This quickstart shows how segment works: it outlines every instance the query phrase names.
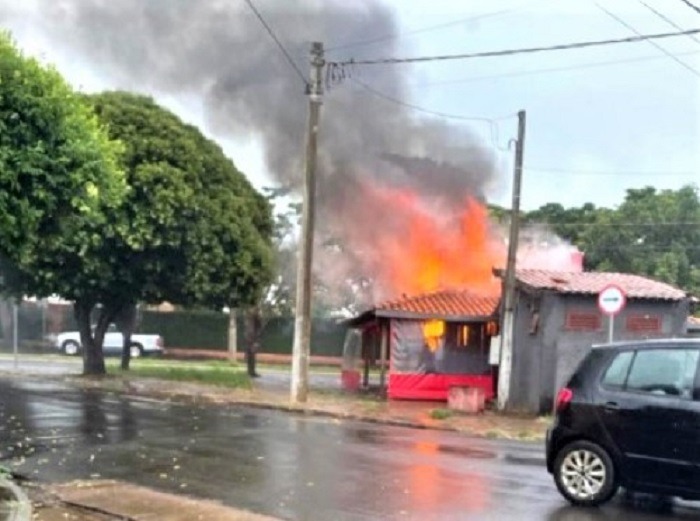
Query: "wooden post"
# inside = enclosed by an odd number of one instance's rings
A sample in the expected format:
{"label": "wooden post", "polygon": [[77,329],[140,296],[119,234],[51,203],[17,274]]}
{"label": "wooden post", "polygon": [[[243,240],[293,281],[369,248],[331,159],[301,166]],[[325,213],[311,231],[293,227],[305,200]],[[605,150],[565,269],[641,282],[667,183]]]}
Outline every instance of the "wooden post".
{"label": "wooden post", "polygon": [[369,386],[370,358],[371,354],[370,351],[370,347],[374,347],[365,344],[365,337],[364,330],[361,334],[361,352],[363,360],[364,365],[363,370],[363,388],[367,389]]}
{"label": "wooden post", "polygon": [[383,396],[386,395],[386,365],[389,346],[390,320],[388,319],[380,321],[380,392]]}

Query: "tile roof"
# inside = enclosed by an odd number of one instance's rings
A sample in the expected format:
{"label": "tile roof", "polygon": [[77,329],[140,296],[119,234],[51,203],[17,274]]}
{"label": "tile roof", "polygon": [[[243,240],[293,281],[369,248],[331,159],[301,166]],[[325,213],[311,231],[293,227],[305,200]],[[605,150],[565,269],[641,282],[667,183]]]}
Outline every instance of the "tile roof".
{"label": "tile roof", "polygon": [[379,304],[374,310],[375,315],[388,317],[397,316],[408,316],[450,319],[467,318],[487,318],[496,314],[498,309],[500,296],[482,296],[469,291],[461,290],[444,290],[435,292],[406,297]]}
{"label": "tile roof", "polygon": [[516,270],[518,283],[537,289],[545,289],[567,294],[597,294],[607,285],[614,284],[620,287],[626,294],[628,298],[674,300],[681,300],[687,297],[686,292],[671,285],[637,275],[616,273],[598,272],[561,272],[541,270]]}

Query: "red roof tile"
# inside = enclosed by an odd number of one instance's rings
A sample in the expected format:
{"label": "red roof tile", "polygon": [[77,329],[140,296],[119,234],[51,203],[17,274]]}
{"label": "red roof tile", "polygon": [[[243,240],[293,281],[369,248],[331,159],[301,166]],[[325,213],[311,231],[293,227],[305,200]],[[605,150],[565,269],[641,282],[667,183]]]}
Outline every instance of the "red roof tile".
{"label": "red roof tile", "polygon": [[500,296],[481,296],[468,291],[456,290],[445,290],[436,292],[407,297],[383,303],[374,309],[377,316],[393,316],[402,315],[421,316],[450,319],[448,318],[489,317],[495,315],[498,309]]}
{"label": "red roof tile", "polygon": [[517,270],[517,278],[520,283],[536,289],[546,289],[569,294],[597,294],[606,286],[610,284],[616,284],[625,292],[628,298],[675,300],[681,300],[687,296],[685,292],[671,285],[640,276],[628,274],[600,272],[560,272],[540,270]]}

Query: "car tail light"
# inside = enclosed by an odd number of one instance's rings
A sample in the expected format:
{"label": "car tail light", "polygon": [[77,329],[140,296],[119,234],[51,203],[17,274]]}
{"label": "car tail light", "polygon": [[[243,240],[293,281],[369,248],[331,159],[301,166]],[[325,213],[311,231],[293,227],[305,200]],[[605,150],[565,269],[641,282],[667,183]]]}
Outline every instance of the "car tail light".
{"label": "car tail light", "polygon": [[573,391],[569,388],[564,387],[560,390],[556,398],[555,409],[556,412],[560,412],[564,410],[568,406],[571,401],[573,397]]}

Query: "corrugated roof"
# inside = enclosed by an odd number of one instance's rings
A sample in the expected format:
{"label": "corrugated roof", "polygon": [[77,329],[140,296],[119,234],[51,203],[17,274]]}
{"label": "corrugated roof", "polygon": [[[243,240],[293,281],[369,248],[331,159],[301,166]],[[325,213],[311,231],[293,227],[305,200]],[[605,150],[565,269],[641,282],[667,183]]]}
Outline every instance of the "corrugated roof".
{"label": "corrugated roof", "polygon": [[630,274],[599,272],[563,272],[540,270],[516,270],[518,282],[536,289],[546,289],[568,294],[597,294],[608,285],[614,284],[620,287],[626,294],[628,298],[680,300],[687,297],[686,292],[671,285],[640,276]]}
{"label": "corrugated roof", "polygon": [[410,315],[449,319],[468,318],[487,318],[495,315],[498,309],[500,296],[482,296],[466,290],[444,290],[435,292],[401,298],[383,303],[376,307],[374,311],[377,316],[403,316]]}

